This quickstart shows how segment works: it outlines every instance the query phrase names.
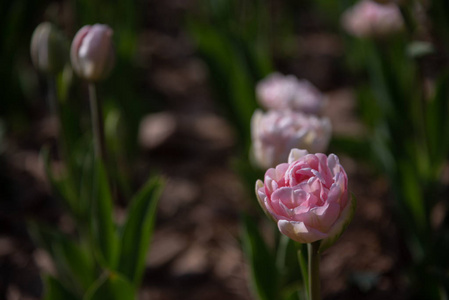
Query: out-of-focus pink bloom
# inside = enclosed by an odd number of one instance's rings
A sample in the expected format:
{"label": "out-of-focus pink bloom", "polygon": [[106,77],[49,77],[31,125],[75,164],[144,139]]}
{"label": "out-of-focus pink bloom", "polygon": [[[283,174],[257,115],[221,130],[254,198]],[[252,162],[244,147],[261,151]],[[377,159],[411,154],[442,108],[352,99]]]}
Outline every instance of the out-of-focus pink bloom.
{"label": "out-of-focus pink bloom", "polygon": [[115,61],[115,53],[112,41],[113,30],[106,25],[100,24],[91,25],[87,25],[81,28],[74,37],[71,47],[71,58],[72,66],[76,73],[82,78],[89,81],[97,81],[106,78],[113,68]]}
{"label": "out-of-focus pink bloom", "polygon": [[369,0],[363,0],[347,10],[342,17],[342,25],[347,32],[358,37],[384,37],[398,32],[402,30],[404,26],[403,18],[397,5],[393,3],[382,4]]}
{"label": "out-of-focus pink bloom", "polygon": [[260,179],[256,183],[256,194],[260,204],[266,213],[274,219],[281,233],[300,243],[310,243],[321,239],[321,249],[325,249],[335,242],[344,230],[352,218],[355,207],[355,199],[349,199],[347,174],[341,165],[337,156],[333,154],[327,156],[321,153],[310,154],[305,150],[293,149],[290,154],[289,161],[267,170],[263,183]]}
{"label": "out-of-focus pink bloom", "polygon": [[54,75],[62,71],[68,59],[68,43],[67,39],[60,30],[59,30],[52,24],[48,22],[44,22],[37,26],[33,33],[30,48],[31,58],[34,66],[40,71],[45,73]]}
{"label": "out-of-focus pink bloom", "polygon": [[307,80],[298,80],[295,76],[291,75],[285,76],[279,73],[273,73],[258,83],[256,90],[256,94],[259,102],[265,109],[274,109],[278,110],[283,109],[289,109],[310,114],[319,114],[323,108],[324,102],[324,98],[321,92]]}
{"label": "out-of-focus pink bloom", "polygon": [[294,148],[306,149],[312,153],[321,152],[325,152],[327,148],[331,135],[331,126],[330,121],[326,118],[320,118],[315,116],[287,110],[272,110],[264,113],[260,110],[256,110],[251,121],[251,127],[254,159],[259,166],[263,168],[268,168],[273,167],[280,163],[287,161],[290,150]]}

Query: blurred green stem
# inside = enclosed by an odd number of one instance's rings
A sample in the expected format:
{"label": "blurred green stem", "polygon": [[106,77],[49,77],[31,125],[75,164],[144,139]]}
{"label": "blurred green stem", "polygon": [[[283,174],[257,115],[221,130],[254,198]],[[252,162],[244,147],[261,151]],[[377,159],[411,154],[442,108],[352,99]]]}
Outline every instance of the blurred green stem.
{"label": "blurred green stem", "polygon": [[47,103],[51,116],[55,116],[60,117],[56,114],[58,114],[57,109],[57,97],[56,82],[54,77],[48,75],[47,80],[48,88],[47,95],[47,99],[48,103]]}
{"label": "blurred green stem", "polygon": [[99,98],[97,96],[97,92],[96,88],[95,83],[90,82],[88,85],[89,93],[89,97],[91,112],[91,116],[93,132],[94,144],[95,154],[97,158],[102,160],[104,164],[106,160],[106,155],[105,140],[103,118],[102,105]]}
{"label": "blurred green stem", "polygon": [[404,21],[405,27],[410,37],[413,38],[414,33],[416,29],[416,25],[414,17],[410,9],[407,5],[401,5],[400,8],[400,12]]}
{"label": "blurred green stem", "polygon": [[320,259],[319,250],[320,244],[320,240],[312,243],[308,243],[308,258],[309,280],[309,300],[321,300],[320,287],[319,265]]}
{"label": "blurred green stem", "polygon": [[308,288],[309,275],[307,271],[307,261],[306,256],[307,252],[307,248],[305,244],[298,243],[296,244],[297,250],[297,255],[302,277],[302,281],[304,285],[305,299],[309,299],[309,286]]}

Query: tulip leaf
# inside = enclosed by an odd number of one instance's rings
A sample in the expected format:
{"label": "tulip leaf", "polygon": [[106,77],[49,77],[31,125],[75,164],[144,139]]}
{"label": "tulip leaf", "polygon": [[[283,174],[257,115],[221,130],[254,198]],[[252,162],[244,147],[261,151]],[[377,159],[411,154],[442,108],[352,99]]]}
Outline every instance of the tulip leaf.
{"label": "tulip leaf", "polygon": [[47,178],[49,181],[52,188],[59,199],[61,199],[64,204],[74,215],[78,215],[77,204],[76,206],[77,200],[77,196],[75,190],[71,184],[69,176],[62,178],[56,178],[56,177],[51,168],[49,148],[43,148],[41,152],[42,157],[44,162],[44,166]]}
{"label": "tulip leaf", "polygon": [[32,222],[30,222],[28,227],[29,227],[30,234],[36,242],[48,252],[54,260],[60,279],[64,281],[69,286],[75,290],[79,291],[86,290],[94,281],[97,275],[96,273],[94,260],[88,249],[70,239],[65,235],[45,225]]}
{"label": "tulip leaf", "polygon": [[441,134],[449,132],[449,120],[447,116],[449,112],[449,73],[445,73],[438,81],[436,85],[435,93],[428,103],[426,120],[427,122],[427,133],[429,144],[430,154],[430,158],[433,162],[433,169],[438,177],[441,170],[442,161],[445,159],[449,148],[449,134]]}
{"label": "tulip leaf", "polygon": [[69,300],[76,300],[79,298],[74,295],[57,279],[49,275],[48,274],[45,278],[45,295],[43,299],[46,300],[62,300],[60,299]]}
{"label": "tulip leaf", "polygon": [[123,231],[121,238],[121,255],[118,270],[136,286],[139,284],[145,267],[145,260],[152,235],[156,218],[156,214],[158,202],[163,186],[161,178],[156,177],[150,179],[131,201],[127,219]]}
{"label": "tulip leaf", "polygon": [[258,300],[273,300],[277,299],[278,289],[278,273],[276,268],[276,264],[274,256],[271,252],[260,234],[256,225],[252,219],[248,216],[244,215],[242,221],[243,229],[242,235],[243,249],[249,263],[251,274],[252,284]]}
{"label": "tulip leaf", "polygon": [[95,264],[93,258],[90,254],[87,249],[84,248],[70,240],[65,238],[55,243],[53,247],[56,256],[62,267],[66,269],[67,274],[74,278],[81,288],[81,289],[86,290],[93,282],[95,278],[96,274]]}
{"label": "tulip leaf", "polygon": [[94,189],[91,208],[92,218],[91,224],[92,238],[92,242],[95,246],[99,261],[104,266],[114,269],[117,262],[118,254],[118,239],[116,229],[113,220],[113,201],[106,173],[102,162],[99,159],[96,163],[93,189]]}
{"label": "tulip leaf", "polygon": [[111,271],[105,271],[100,277],[89,289],[83,298],[83,300],[134,300],[136,297],[136,292],[132,284],[125,278],[118,273]]}

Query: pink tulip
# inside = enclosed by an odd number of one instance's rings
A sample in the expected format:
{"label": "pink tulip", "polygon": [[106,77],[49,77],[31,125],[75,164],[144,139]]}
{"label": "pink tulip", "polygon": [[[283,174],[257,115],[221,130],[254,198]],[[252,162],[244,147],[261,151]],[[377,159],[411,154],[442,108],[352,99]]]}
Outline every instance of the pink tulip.
{"label": "pink tulip", "polygon": [[362,0],[345,12],[342,17],[342,25],[347,32],[358,37],[384,37],[398,32],[402,30],[404,26],[403,18],[397,5],[393,3],[382,4],[369,0]]}
{"label": "pink tulip", "polygon": [[349,200],[348,183],[348,178],[336,155],[332,154],[328,156],[320,153],[310,154],[305,150],[293,149],[290,154],[289,161],[270,169],[266,172],[264,182],[259,179],[256,183],[256,194],[260,204],[266,213],[275,220],[281,233],[300,243],[310,243],[322,239],[321,248],[327,248],[336,241],[351,220],[355,207],[355,200]]}
{"label": "pink tulip", "polygon": [[113,68],[115,61],[115,52],[113,47],[112,38],[113,30],[106,25],[99,24],[91,25],[86,25],[80,29],[75,36],[71,46],[71,58],[72,66],[76,73],[82,78],[89,81],[97,81],[106,78]]}
{"label": "pink tulip", "polygon": [[263,107],[267,109],[289,109],[310,114],[319,114],[323,108],[324,102],[324,98],[321,92],[307,80],[298,80],[295,76],[291,75],[285,76],[279,73],[273,73],[258,83],[256,90],[258,100]]}
{"label": "pink tulip", "polygon": [[68,44],[67,39],[61,31],[56,28],[52,23],[44,22],[37,26],[33,33],[30,48],[31,58],[34,65],[39,71],[49,74],[55,75],[61,72],[68,59]]}
{"label": "pink tulip", "polygon": [[259,166],[266,169],[287,161],[291,148],[298,148],[305,149],[312,153],[321,152],[326,152],[331,135],[331,122],[326,118],[322,118],[297,112],[284,110],[280,111],[273,110],[263,114],[262,110],[257,110],[252,117],[251,128],[253,146],[252,150],[255,161]]}

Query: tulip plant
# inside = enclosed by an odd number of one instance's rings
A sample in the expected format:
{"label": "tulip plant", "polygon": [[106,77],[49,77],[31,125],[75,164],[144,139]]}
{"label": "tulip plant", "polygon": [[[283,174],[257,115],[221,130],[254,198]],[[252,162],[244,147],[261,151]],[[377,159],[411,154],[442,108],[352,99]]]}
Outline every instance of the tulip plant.
{"label": "tulip plant", "polygon": [[[449,294],[449,264],[445,254],[449,251],[447,240],[449,229],[447,218],[447,185],[442,178],[442,171],[447,163],[449,151],[449,125],[447,116],[449,112],[449,93],[447,88],[449,81],[447,63],[433,68],[431,77],[427,75],[424,66],[429,59],[447,52],[444,43],[449,36],[440,30],[447,22],[449,11],[446,1],[435,0],[424,3],[419,1],[398,1],[399,5],[390,0],[383,4],[368,0],[364,0],[347,9],[342,16],[342,26],[349,35],[346,39],[349,65],[356,74],[367,73],[367,81],[358,82],[358,99],[361,116],[370,131],[369,140],[372,161],[389,179],[395,202],[397,219],[402,229],[407,247],[411,257],[407,273],[411,283],[410,288],[413,299],[446,299]],[[437,221],[434,216],[437,210],[446,215],[441,221]],[[423,36],[432,41],[423,40]]]}
{"label": "tulip plant", "polygon": [[288,163],[283,163],[267,170],[264,181],[258,180],[256,184],[256,194],[260,204],[266,214],[276,222],[281,233],[299,243],[308,244],[308,273],[306,277],[309,281],[308,292],[310,300],[320,300],[319,254],[333,244],[340,236],[351,220],[355,209],[355,197],[350,198],[348,190],[348,179],[345,171],[340,164],[337,156],[333,154],[327,156],[321,153],[309,154],[306,150],[292,149],[290,153]]}
{"label": "tulip plant", "polygon": [[[94,153],[87,149],[83,160],[76,163],[69,156],[75,154],[68,151],[65,171],[61,174],[53,172],[49,152],[44,149],[43,154],[46,164],[47,175],[57,196],[65,206],[67,215],[74,221],[75,227],[71,232],[63,232],[47,225],[35,222],[30,224],[30,232],[36,240],[51,256],[56,268],[56,273],[46,275],[46,284],[45,299],[135,299],[145,268],[146,255],[153,231],[158,200],[163,184],[161,179],[155,176],[149,179],[129,203],[128,214],[123,224],[118,224],[114,219],[114,194],[110,184],[116,179],[109,172],[109,166],[114,163],[115,157],[108,155],[104,134],[102,104],[95,85],[107,77],[113,68],[115,56],[112,40],[112,29],[105,25],[96,25],[82,27],[74,38],[70,52],[72,66],[76,73],[88,83],[93,135]],[[54,52],[48,52],[49,47],[38,47],[41,43],[58,42],[48,38],[52,33],[47,32],[49,25],[38,27],[32,41],[32,56],[37,68],[41,68],[53,59]],[[62,134],[61,139],[67,138]]]}

